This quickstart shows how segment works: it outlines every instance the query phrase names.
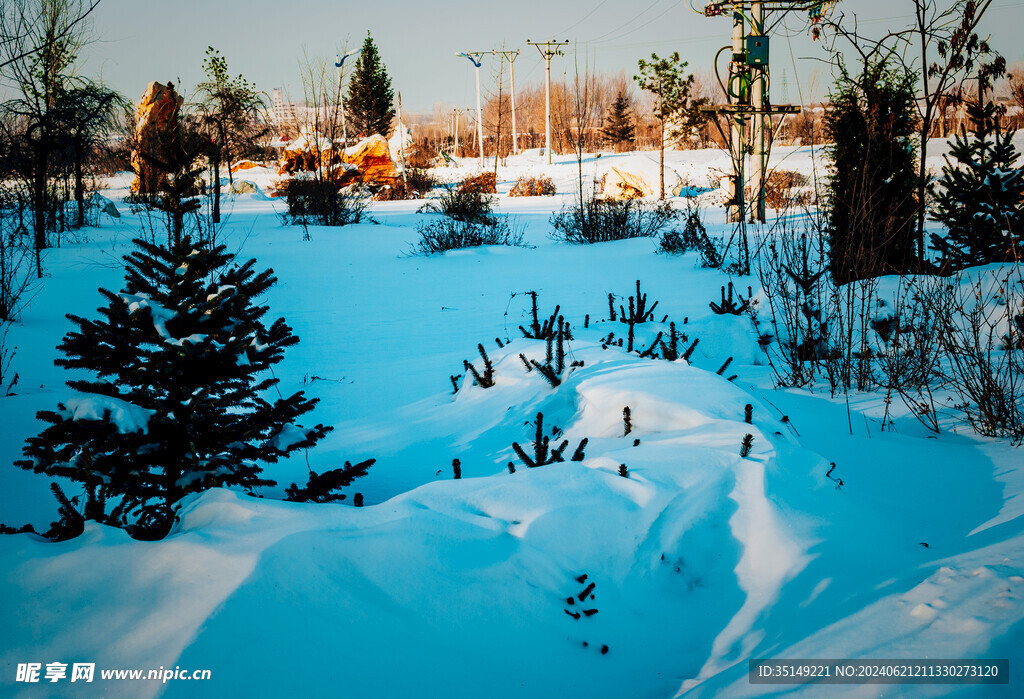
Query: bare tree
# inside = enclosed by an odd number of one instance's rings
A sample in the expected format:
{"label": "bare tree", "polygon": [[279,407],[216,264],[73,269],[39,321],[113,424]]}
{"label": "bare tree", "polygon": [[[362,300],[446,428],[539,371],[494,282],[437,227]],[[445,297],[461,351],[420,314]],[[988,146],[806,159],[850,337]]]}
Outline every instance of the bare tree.
{"label": "bare tree", "polygon": [[8,136],[21,141],[24,155],[19,168],[21,176],[28,184],[31,200],[33,242],[37,276],[42,277],[41,251],[47,247],[47,215],[51,208],[49,187],[61,135],[60,100],[67,88],[70,74],[80,49],[86,41],[86,24],[82,21],[96,5],[86,5],[80,0],[12,0],[0,14],[0,72],[17,90],[18,96],[4,103],[5,123],[20,130]]}

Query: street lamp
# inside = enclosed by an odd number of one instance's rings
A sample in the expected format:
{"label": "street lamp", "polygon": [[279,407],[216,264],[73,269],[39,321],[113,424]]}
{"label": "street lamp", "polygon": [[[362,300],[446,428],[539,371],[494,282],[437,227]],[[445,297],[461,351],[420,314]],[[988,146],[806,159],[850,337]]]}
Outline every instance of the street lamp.
{"label": "street lamp", "polygon": [[342,95],[343,89],[342,85],[343,77],[343,65],[346,59],[359,53],[362,49],[360,48],[345,54],[334,64],[337,70],[339,90],[339,102],[341,114],[343,131],[343,149],[347,147],[347,128],[345,114],[344,101]]}
{"label": "street lamp", "polygon": [[475,66],[476,86],[476,98],[477,120],[478,140],[480,151],[479,155],[480,167],[484,169],[484,152],[481,103],[480,98],[480,71],[481,63],[480,58],[486,52],[458,52],[454,55],[468,59]]}

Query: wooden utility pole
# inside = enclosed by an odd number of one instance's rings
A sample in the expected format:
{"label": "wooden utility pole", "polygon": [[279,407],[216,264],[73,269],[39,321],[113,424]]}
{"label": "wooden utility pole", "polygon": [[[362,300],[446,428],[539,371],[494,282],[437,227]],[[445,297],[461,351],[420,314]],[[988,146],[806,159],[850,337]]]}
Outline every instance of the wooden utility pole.
{"label": "wooden utility pole", "polygon": [[492,50],[492,54],[500,54],[503,58],[508,60],[510,67],[511,93],[511,111],[512,139],[513,153],[518,155],[516,116],[515,86],[514,79],[514,61],[521,51],[517,49],[513,51],[500,51]]}
{"label": "wooden utility pole", "polygon": [[557,55],[564,55],[559,47],[568,45],[568,40],[560,41],[552,40],[544,42],[534,42],[527,40],[527,45],[533,45],[537,48],[545,62],[546,68],[545,99],[545,151],[548,164],[552,163],[551,150],[550,104],[550,91],[551,79],[550,66],[551,58]]}

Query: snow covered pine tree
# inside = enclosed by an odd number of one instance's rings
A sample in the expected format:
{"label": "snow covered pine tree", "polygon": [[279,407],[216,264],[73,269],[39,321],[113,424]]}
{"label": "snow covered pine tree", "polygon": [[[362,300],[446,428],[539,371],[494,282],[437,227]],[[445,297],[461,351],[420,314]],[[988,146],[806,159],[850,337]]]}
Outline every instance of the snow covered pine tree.
{"label": "snow covered pine tree", "polygon": [[85,500],[81,515],[55,483],[53,488],[61,505],[61,520],[54,523],[50,538],[66,538],[79,534],[85,518],[124,528],[134,537],[151,539],[164,537],[175,518],[170,506],[185,495],[224,485],[248,489],[276,484],[263,478],[257,462],[272,463],[294,451],[314,445],[332,428],[319,425],[306,429],[294,422],[318,403],[301,392],[269,402],[263,397],[279,380],[258,377],[283,358],[284,349],[299,341],[282,318],[267,327],[260,321],[268,309],[252,302],[276,282],[271,270],[254,273],[255,259],[236,266],[224,247],[204,248],[185,239],[168,250],[136,239],[137,250],[126,256],[126,285],[122,293],[99,290],[110,304],[98,310],[104,318],[94,321],[68,315],[79,330],[68,333],[59,347],[66,357],[55,361],[60,366],[93,372],[97,379],[67,382],[79,395],[58,405],[58,411],[40,411],[37,417],[50,424],[41,434],[28,440],[19,467],[83,484]]}
{"label": "snow covered pine tree", "polygon": [[990,102],[983,105],[970,104],[966,112],[977,128],[969,139],[965,127],[954,139],[935,193],[935,210],[932,217],[947,226],[946,236],[932,235],[933,246],[941,252],[945,262],[955,268],[998,262],[1009,262],[1021,259],[1024,240],[1024,171],[1014,166],[1019,154],[1011,142],[1013,131],[1003,133],[996,117],[997,107]]}

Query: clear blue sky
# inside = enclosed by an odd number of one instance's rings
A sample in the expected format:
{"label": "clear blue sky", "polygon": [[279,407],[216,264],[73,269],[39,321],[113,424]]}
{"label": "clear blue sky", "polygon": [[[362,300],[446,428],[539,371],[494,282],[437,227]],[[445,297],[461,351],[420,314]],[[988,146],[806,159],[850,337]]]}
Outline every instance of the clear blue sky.
{"label": "clear blue sky", "polygon": [[[469,106],[474,99],[473,66],[453,53],[505,47],[522,49],[516,64],[517,85],[541,81],[544,67],[535,48],[525,45],[526,40],[569,39],[583,62],[600,71],[635,73],[637,60],[654,52],[664,55],[676,50],[695,68],[709,68],[714,51],[729,42],[730,22],[725,18],[706,18],[691,11],[687,3],[676,0],[517,0],[507,3],[449,1],[297,0],[291,3],[267,0],[101,0],[92,20],[94,43],[85,49],[83,72],[100,76],[132,100],[139,98],[150,80],[179,80],[187,91],[202,79],[201,64],[207,45],[217,47],[228,60],[232,74],[241,72],[261,90],[283,87],[296,99],[301,99],[300,65],[304,54],[332,58],[338,49],[357,47],[370,30],[406,109],[427,112],[436,102]],[[819,97],[829,86],[812,57],[823,55],[821,47],[807,39],[802,16],[794,15],[790,24],[794,37],[775,36],[772,47],[774,101],[798,101],[800,91],[807,100],[815,87]],[[1010,62],[1024,60],[1024,1],[997,0],[984,23],[996,47]],[[836,8],[858,15],[863,30],[881,33],[908,23],[910,0],[842,0]],[[574,57],[572,53],[553,61],[553,73],[572,73]]]}

